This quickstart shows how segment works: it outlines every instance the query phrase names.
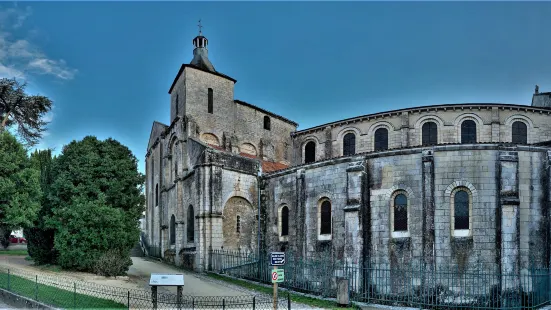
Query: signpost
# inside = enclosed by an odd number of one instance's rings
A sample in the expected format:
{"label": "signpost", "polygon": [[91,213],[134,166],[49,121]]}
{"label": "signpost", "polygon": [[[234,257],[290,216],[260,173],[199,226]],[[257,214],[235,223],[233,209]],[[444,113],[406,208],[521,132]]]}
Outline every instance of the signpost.
{"label": "signpost", "polygon": [[277,297],[277,289],[278,283],[284,282],[284,269],[278,269],[277,266],[284,266],[285,262],[285,252],[270,252],[270,258],[271,264],[273,267],[272,275],[271,275],[273,286],[273,306],[274,310],[277,310],[277,304],[278,306]]}
{"label": "signpost", "polygon": [[183,291],[182,287],[184,286],[184,274],[151,274],[150,281],[149,285],[151,286],[152,294],[153,309],[157,309],[157,286],[177,286],[177,299],[178,309],[181,309]]}

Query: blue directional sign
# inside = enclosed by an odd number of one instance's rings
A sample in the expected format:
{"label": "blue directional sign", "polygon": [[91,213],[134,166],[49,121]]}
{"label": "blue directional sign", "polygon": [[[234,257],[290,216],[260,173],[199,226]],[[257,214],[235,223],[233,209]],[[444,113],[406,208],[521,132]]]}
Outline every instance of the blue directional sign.
{"label": "blue directional sign", "polygon": [[270,255],[271,261],[271,265],[274,266],[283,266],[285,263],[285,253],[283,252],[271,252]]}

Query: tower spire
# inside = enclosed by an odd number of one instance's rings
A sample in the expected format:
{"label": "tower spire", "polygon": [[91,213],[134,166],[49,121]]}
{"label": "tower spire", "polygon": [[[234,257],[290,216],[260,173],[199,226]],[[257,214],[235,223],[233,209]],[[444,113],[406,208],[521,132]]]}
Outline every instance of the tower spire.
{"label": "tower spire", "polygon": [[207,47],[208,43],[208,39],[202,34],[202,29],[203,27],[200,18],[198,22],[199,34],[193,40],[194,49],[193,52],[194,56],[191,62],[191,64],[196,66],[204,70],[212,72],[216,72],[213,65],[211,63],[208,58],[208,51]]}

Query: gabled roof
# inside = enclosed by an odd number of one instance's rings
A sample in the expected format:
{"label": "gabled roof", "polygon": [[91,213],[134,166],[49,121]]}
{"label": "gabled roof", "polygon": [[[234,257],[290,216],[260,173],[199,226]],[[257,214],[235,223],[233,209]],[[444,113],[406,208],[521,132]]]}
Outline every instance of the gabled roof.
{"label": "gabled roof", "polygon": [[168,128],[168,126],[157,121],[154,121],[151,129],[149,141],[147,149],[148,150],[151,148],[157,139],[161,134],[163,132]]}
{"label": "gabled roof", "polygon": [[275,118],[279,119],[296,127],[298,127],[298,124],[284,117],[271,112],[254,105],[240,100],[234,100],[235,103],[243,105],[254,109],[271,116]]}
{"label": "gabled roof", "polygon": [[182,65],[173,82],[170,88],[168,93],[170,94],[172,91],[176,83],[186,67],[192,68],[198,70],[209,73],[215,75],[216,75],[229,80],[234,83],[238,82],[236,80],[228,76],[218,72],[212,72],[208,70],[206,70],[191,64],[182,64]]}

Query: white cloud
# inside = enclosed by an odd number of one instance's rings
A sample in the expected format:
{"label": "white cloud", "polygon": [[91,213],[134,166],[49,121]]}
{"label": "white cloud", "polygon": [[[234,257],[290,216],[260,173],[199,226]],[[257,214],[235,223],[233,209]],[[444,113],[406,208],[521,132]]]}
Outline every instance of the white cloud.
{"label": "white cloud", "polygon": [[11,78],[28,79],[29,75],[36,74],[41,74],[53,76],[63,80],[69,80],[74,78],[77,70],[69,67],[63,59],[54,60],[50,58],[41,51],[28,40],[23,38],[16,38],[16,29],[20,28],[24,22],[32,13],[30,6],[22,10],[15,6],[14,7],[5,9],[0,6],[0,78],[6,77]]}
{"label": "white cloud", "polygon": [[46,122],[50,122],[52,121],[54,117],[54,113],[51,111],[47,113],[46,113],[42,119],[42,120]]}

